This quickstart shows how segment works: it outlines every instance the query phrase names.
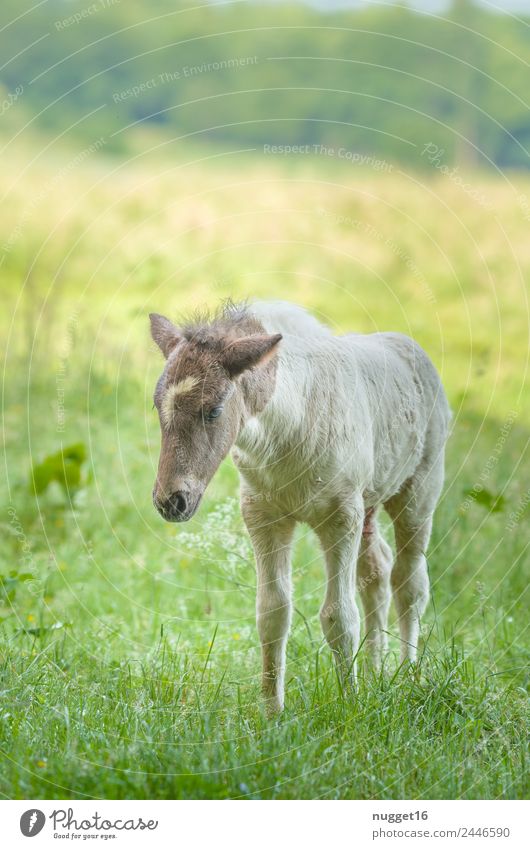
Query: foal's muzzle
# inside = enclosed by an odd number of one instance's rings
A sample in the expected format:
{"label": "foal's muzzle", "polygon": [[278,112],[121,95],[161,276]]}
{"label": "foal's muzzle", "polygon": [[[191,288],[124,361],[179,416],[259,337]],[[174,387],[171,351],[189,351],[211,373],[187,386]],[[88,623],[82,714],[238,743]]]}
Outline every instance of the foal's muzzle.
{"label": "foal's muzzle", "polygon": [[160,514],[167,522],[181,522],[189,520],[195,513],[201,497],[194,497],[190,493],[183,490],[174,491],[168,498],[161,498],[153,492],[153,503]]}

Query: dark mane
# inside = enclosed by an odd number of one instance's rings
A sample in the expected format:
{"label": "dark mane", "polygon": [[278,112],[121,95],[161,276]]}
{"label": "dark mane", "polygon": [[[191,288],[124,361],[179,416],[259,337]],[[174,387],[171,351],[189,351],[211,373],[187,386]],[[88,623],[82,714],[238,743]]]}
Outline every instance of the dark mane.
{"label": "dark mane", "polygon": [[186,339],[200,345],[210,345],[227,337],[242,336],[262,330],[260,322],[252,315],[247,301],[235,302],[228,298],[214,311],[198,310],[178,324]]}

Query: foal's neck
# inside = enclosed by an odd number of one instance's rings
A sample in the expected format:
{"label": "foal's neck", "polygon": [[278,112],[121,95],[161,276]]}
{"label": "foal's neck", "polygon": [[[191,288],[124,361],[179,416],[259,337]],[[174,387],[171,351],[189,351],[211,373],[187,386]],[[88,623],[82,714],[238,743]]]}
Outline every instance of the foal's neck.
{"label": "foal's neck", "polygon": [[242,375],[240,384],[243,399],[248,415],[252,417],[258,415],[263,411],[273,395],[276,383],[277,373],[277,359],[275,355],[272,359],[263,366],[250,370]]}

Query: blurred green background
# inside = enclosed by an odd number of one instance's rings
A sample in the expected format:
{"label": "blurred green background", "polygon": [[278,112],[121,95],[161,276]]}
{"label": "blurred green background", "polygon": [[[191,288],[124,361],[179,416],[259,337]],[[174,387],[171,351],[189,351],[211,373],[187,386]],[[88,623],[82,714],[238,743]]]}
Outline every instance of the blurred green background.
{"label": "blurred green background", "polygon": [[[3,0],[0,27],[4,47],[0,72],[0,250],[3,446],[0,561],[1,793],[9,797],[244,797],[467,798],[527,795],[528,639],[528,326],[530,255],[529,91],[530,9],[504,15],[466,0],[441,5],[439,15],[418,13],[402,4],[205,3],[48,0],[37,5]],[[339,691],[317,621],[324,581],[320,552],[310,531],[300,528],[294,559],[296,610],[288,658],[287,711],[280,723],[270,726],[260,713],[252,554],[237,510],[237,475],[229,459],[217,474],[198,516],[186,527],[165,526],[150,504],[160,439],[151,393],[163,364],[148,335],[147,312],[154,310],[174,317],[225,298],[285,298],[305,305],[337,331],[399,330],[414,336],[431,355],[442,375],[454,413],[445,486],[428,557],[433,589],[418,676],[396,673],[396,628],[392,622],[390,677],[373,680],[362,662],[358,697],[348,702]]]}
{"label": "blurred green background", "polygon": [[35,5],[3,0],[6,47],[0,81],[6,96],[24,88],[16,107],[2,115],[8,133],[27,121],[38,131],[91,142],[103,135],[106,152],[142,151],[157,143],[177,149],[180,141],[247,147],[272,143],[320,144],[342,146],[421,168],[423,144],[431,140],[444,149],[444,162],[507,168],[529,167],[530,118],[527,105],[530,7],[526,19],[496,12],[467,0],[455,0],[438,16],[416,13],[405,4],[349,4],[353,9],[322,3],[318,8],[292,3],[240,2],[191,4],[177,0],[158,0],[148,5],[140,0],[51,0]]}

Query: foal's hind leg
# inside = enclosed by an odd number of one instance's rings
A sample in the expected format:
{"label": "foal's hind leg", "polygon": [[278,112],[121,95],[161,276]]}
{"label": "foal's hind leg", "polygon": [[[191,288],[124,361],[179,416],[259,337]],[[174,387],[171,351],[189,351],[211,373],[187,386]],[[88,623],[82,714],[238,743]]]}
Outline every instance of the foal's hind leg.
{"label": "foal's hind leg", "polygon": [[355,576],[362,529],[362,519],[364,512],[362,497],[352,497],[351,502],[343,505],[323,524],[315,528],[320,539],[326,560],[327,584],[325,600],[320,612],[320,619],[325,637],[334,655],[339,676],[344,684],[352,683],[355,678],[355,659],[360,640],[360,619],[355,599]]}
{"label": "foal's hind leg", "polygon": [[392,567],[392,550],[380,534],[374,511],[368,511],[365,518],[357,571],[357,587],[362,599],[365,615],[366,646],[375,668],[379,669],[384,654],[387,648],[387,620],[391,597],[390,578]]}
{"label": "foal's hind leg", "polygon": [[385,503],[385,507],[393,521],[396,544],[396,559],[391,576],[392,589],[398,617],[401,642],[401,661],[416,661],[421,618],[426,608],[429,597],[429,580],[425,555],[431,534],[433,513],[437,503],[443,482],[443,451],[436,462],[429,465],[422,464],[411,479],[407,482],[400,492]]}

